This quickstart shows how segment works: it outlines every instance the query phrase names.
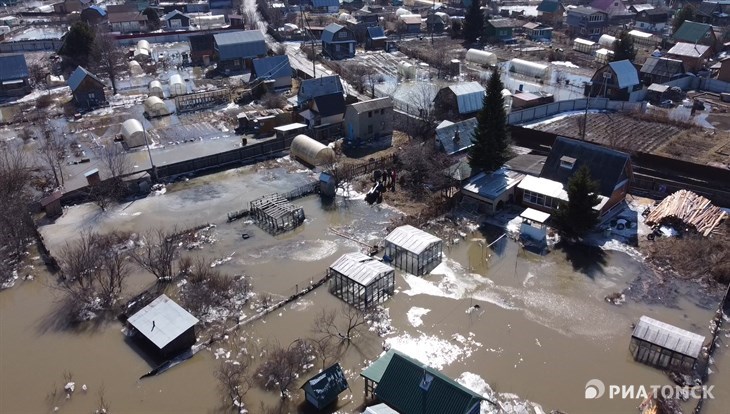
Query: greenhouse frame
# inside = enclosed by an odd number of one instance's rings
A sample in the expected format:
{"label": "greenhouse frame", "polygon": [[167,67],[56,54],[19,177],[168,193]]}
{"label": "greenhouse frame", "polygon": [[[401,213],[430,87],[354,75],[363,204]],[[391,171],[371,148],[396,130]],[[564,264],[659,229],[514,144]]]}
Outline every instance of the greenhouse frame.
{"label": "greenhouse frame", "polygon": [[360,309],[364,309],[382,303],[394,294],[395,284],[395,272],[393,268],[374,258],[358,252],[343,255],[328,268],[327,275],[330,279],[329,292],[349,304]]}
{"label": "greenhouse frame", "polygon": [[385,239],[385,254],[394,266],[411,274],[421,276],[429,273],[442,262],[443,241],[438,237],[409,225],[404,225],[393,230]]}

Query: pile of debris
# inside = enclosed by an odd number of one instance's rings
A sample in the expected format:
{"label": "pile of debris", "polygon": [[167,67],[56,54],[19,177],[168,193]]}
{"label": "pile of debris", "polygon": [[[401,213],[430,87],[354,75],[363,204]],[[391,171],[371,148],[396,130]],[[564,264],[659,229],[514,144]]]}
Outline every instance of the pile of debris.
{"label": "pile of debris", "polygon": [[681,225],[693,228],[700,234],[704,236],[709,236],[716,227],[727,217],[727,213],[718,207],[714,205],[706,198],[687,190],[680,190],[667,197],[656,207],[649,213],[645,220],[647,224],[651,226],[670,225]]}

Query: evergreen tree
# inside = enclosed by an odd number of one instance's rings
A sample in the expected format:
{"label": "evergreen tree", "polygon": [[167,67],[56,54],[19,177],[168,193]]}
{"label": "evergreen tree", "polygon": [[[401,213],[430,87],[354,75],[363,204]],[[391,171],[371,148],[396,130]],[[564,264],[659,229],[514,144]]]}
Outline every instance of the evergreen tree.
{"label": "evergreen tree", "polygon": [[553,215],[553,220],[561,235],[570,238],[580,238],[584,236],[598,224],[598,212],[592,209],[599,203],[598,193],[599,187],[597,182],[592,180],[588,166],[584,165],[569,179],[567,187],[568,202],[561,201],[558,209]]}
{"label": "evergreen tree", "polygon": [[494,171],[502,166],[511,156],[509,133],[507,127],[507,116],[504,106],[504,99],[502,95],[503,86],[498,69],[495,67],[488,83],[486,93],[483,100],[483,107],[477,115],[477,123],[473,136],[473,144],[469,151],[469,159],[470,167],[474,170]]}
{"label": "evergreen tree", "polygon": [[695,12],[693,7],[688,4],[678,11],[675,16],[672,23],[673,32],[676,32],[682,25],[686,20],[694,20],[695,16]]}
{"label": "evergreen tree", "polygon": [[614,52],[613,61],[630,60],[632,63],[636,56],[636,51],[634,47],[634,42],[632,37],[627,32],[623,31],[620,34],[614,45]]}
{"label": "evergreen tree", "polygon": [[148,7],[141,13],[148,18],[148,23],[150,30],[158,30],[161,26],[161,22],[160,17],[157,12],[154,8]]}
{"label": "evergreen tree", "polygon": [[480,0],[471,0],[471,4],[466,13],[464,23],[463,31],[465,40],[470,43],[475,42],[482,34],[484,26],[484,16],[481,10]]}
{"label": "evergreen tree", "polygon": [[60,55],[69,58],[74,64],[78,65],[87,66],[89,57],[91,53],[95,39],[95,35],[93,29],[85,22],[80,21],[73,24],[70,29],[59,52]]}

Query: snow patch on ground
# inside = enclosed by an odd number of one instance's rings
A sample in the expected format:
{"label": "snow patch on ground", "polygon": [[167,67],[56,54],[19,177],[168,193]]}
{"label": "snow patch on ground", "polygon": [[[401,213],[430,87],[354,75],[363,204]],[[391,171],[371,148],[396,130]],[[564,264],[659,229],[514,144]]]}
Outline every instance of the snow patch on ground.
{"label": "snow patch on ground", "polygon": [[496,393],[482,377],[477,374],[469,372],[464,372],[455,380],[460,384],[469,389],[485,397],[488,401],[484,401],[481,405],[480,414],[544,414],[543,408],[539,405],[526,400],[521,400],[517,395],[510,393]]}
{"label": "snow patch on ground", "polygon": [[578,68],[580,67],[576,65],[569,61],[553,61],[549,63],[553,64],[552,65],[568,67],[569,68]]}
{"label": "snow patch on ground", "polygon": [[461,335],[457,334],[449,341],[435,336],[422,333],[418,337],[414,337],[407,333],[399,336],[388,338],[385,341],[388,348],[395,349],[427,365],[439,370],[446,366],[469,357],[478,348],[482,346],[482,344],[473,340],[473,333],[467,338]]}
{"label": "snow patch on ground", "polygon": [[423,308],[419,307],[412,307],[407,313],[407,317],[409,322],[413,327],[417,327],[422,326],[423,322],[421,318],[430,312],[430,309]]}

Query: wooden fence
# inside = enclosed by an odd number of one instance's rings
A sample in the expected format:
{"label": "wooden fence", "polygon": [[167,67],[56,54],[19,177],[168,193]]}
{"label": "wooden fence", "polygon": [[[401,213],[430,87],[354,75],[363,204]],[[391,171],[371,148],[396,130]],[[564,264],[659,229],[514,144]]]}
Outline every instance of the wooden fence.
{"label": "wooden fence", "polygon": [[219,105],[231,102],[231,94],[229,89],[219,89],[217,90],[208,91],[176,96],[174,99],[177,112],[182,113],[206,109]]}

